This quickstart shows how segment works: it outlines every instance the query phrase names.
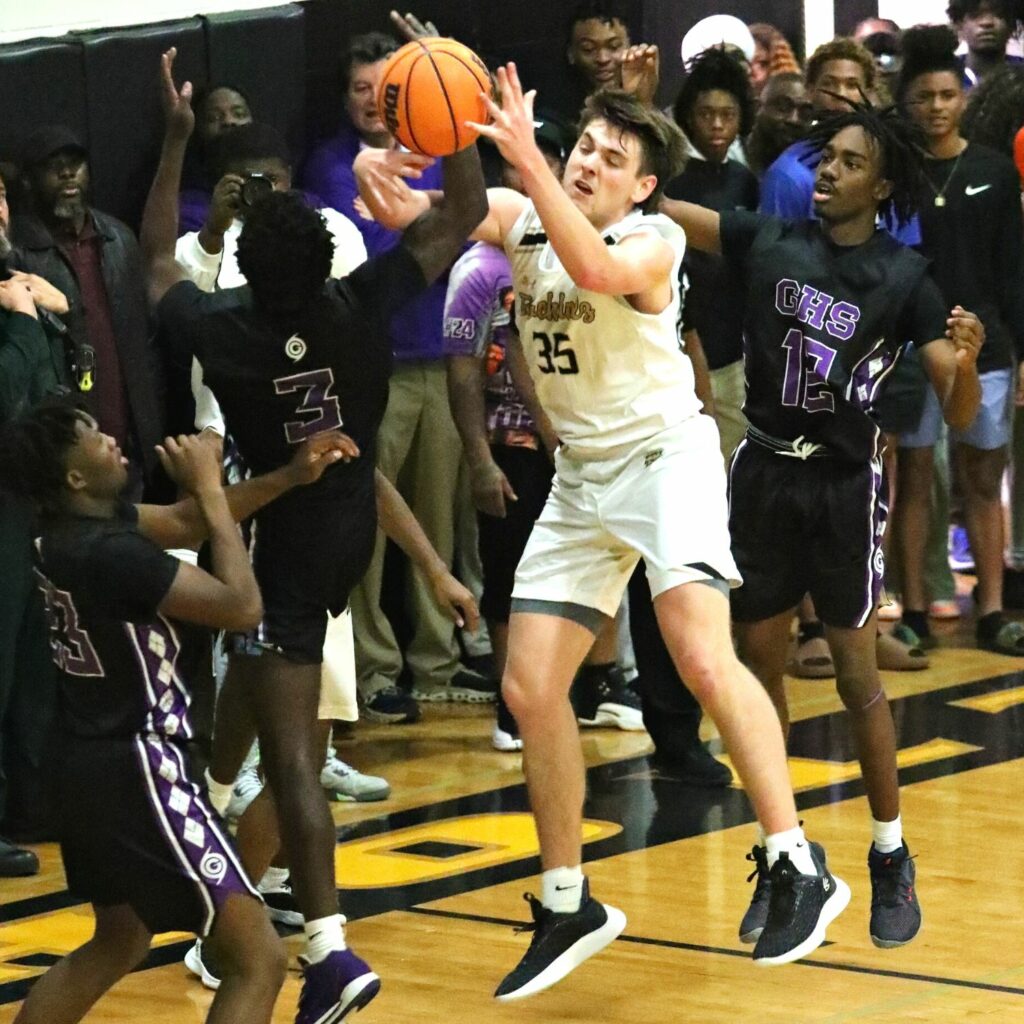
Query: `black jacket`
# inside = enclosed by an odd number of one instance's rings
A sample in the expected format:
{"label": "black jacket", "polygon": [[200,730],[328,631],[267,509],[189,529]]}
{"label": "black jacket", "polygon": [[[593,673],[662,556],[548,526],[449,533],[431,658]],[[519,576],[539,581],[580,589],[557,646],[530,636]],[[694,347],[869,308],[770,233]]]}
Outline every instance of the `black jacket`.
{"label": "black jacket", "polygon": [[[117,219],[94,209],[90,210],[101,245],[102,272],[111,308],[113,327],[130,410],[133,454],[144,466],[146,478],[150,480],[159,465],[153,447],[163,439],[165,426],[163,370],[151,328],[138,243],[130,229]],[[66,294],[70,308],[65,318],[74,348],[88,341],[83,305],[76,278],[70,264],[43,222],[32,214],[13,218],[11,236],[16,249],[12,264],[42,277]]]}

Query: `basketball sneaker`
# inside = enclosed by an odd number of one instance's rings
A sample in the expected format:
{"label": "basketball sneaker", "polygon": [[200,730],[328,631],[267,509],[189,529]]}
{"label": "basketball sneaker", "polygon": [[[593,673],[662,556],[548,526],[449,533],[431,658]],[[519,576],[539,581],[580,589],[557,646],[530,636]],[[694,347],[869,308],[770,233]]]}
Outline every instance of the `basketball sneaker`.
{"label": "basketball sneaker", "polygon": [[258,888],[267,910],[268,915],[272,921],[288,927],[299,928],[304,925],[304,916],[299,908],[290,884],[286,882],[278,883],[265,888],[262,881]]}
{"label": "basketball sneaker", "polygon": [[333,748],[328,748],[326,759],[320,775],[321,786],[332,794],[334,799],[341,802],[370,802],[384,800],[390,796],[390,785],[385,779],[360,772],[336,756]]}
{"label": "basketball sneaker", "polygon": [[229,821],[236,822],[241,818],[245,811],[262,790],[263,784],[258,772],[258,763],[242,768],[235,780],[230,800],[226,809],[224,817]]}
{"label": "basketball sneaker", "polygon": [[531,894],[524,895],[531,909],[534,922],[517,930],[534,932],[530,946],[518,965],[498,986],[494,996],[500,1001],[509,1001],[528,997],[549,988],[620,935],[626,925],[626,917],[619,909],[604,905],[590,897],[588,881],[584,879],[580,908],[575,913],[557,913],[546,908]]}
{"label": "basketball sneaker", "polygon": [[460,668],[450,679],[447,684],[428,686],[413,686],[412,697],[420,702],[431,703],[449,702],[454,703],[491,703],[496,700],[499,687],[498,681],[472,669]]}
{"label": "basketball sneaker", "polygon": [[917,935],[922,923],[922,914],[915,887],[916,869],[905,842],[900,850],[889,853],[881,853],[871,846],[868,859],[872,890],[870,933],[874,946],[881,948],[891,948],[901,946],[909,942]]}
{"label": "basketball sneaker", "polygon": [[417,722],[420,717],[420,710],[416,701],[407,693],[392,683],[371,694],[363,703],[364,716],[371,721],[393,724]]}
{"label": "basketball sneaker", "polygon": [[349,949],[332,951],[322,960],[312,965],[307,961],[303,964],[304,980],[294,1024],[337,1024],[351,1012],[365,1007],[379,992],[381,985],[380,979],[365,962]]}
{"label": "basketball sneaker", "polygon": [[579,724],[592,727],[615,727],[628,731],[643,731],[645,727],[642,718],[640,697],[629,685],[621,669],[616,667],[595,671],[585,666],[574,681],[570,691],[570,698]]}
{"label": "basketball sneaker", "polygon": [[753,952],[754,963],[763,966],[781,965],[801,958],[817,948],[824,940],[827,926],[844,910],[850,900],[850,891],[846,883],[828,871],[824,851],[820,845],[812,842],[809,849],[817,871],[812,875],[799,872],[784,851],[769,872],[771,886],[767,919]]}
{"label": "basketball sneaker", "polygon": [[221,985],[220,974],[210,955],[209,949],[204,949],[203,940],[197,939],[184,956],[184,964],[187,970],[198,978],[204,987],[215,992]]}
{"label": "basketball sneaker", "polygon": [[757,843],[746,856],[747,860],[755,865],[754,871],[746,878],[748,883],[756,878],[755,889],[749,906],[740,924],[739,937],[741,941],[748,944],[757,942],[764,929],[768,916],[771,893],[771,880],[768,866],[766,849]]}
{"label": "basketball sneaker", "polygon": [[516,721],[509,710],[505,702],[499,695],[497,706],[497,713],[492,735],[492,745],[495,750],[502,752],[512,752],[521,751],[523,746]]}

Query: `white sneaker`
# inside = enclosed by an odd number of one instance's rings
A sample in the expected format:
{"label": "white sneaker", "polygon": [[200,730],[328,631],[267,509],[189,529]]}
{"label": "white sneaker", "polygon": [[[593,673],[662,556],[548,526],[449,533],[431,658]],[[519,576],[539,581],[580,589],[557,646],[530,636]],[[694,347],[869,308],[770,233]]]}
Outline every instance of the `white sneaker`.
{"label": "white sneaker", "polygon": [[500,752],[512,752],[521,751],[523,747],[522,739],[518,736],[514,736],[500,727],[496,722],[492,732],[492,745],[494,749]]}
{"label": "white sneaker", "polygon": [[346,802],[369,802],[387,799],[390,794],[390,785],[385,779],[361,773],[336,756],[333,749],[329,749],[320,777],[321,785],[333,794],[336,800]]}
{"label": "white sneaker", "polygon": [[304,916],[299,909],[290,884],[285,882],[265,887],[261,883],[258,888],[267,908],[268,915],[272,921],[289,927],[298,928],[303,926],[305,922]]}
{"label": "white sneaker", "polygon": [[224,816],[231,821],[237,821],[263,789],[263,783],[258,774],[258,764],[253,764],[242,769],[236,778],[231,797]]}
{"label": "white sneaker", "polygon": [[204,962],[202,955],[202,940],[197,939],[194,944],[188,951],[184,958],[184,964],[188,971],[200,979],[203,986],[213,991],[219,989],[222,981],[212,973]]}

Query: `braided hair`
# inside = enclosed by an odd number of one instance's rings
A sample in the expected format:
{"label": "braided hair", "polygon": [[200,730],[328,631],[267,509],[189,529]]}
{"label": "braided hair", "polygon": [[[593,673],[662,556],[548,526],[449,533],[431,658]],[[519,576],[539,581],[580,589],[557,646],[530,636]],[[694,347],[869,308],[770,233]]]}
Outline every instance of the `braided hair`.
{"label": "braided hair", "polygon": [[699,97],[703,93],[714,90],[728,93],[734,97],[739,107],[740,115],[739,136],[746,137],[753,127],[756,108],[748,73],[745,67],[722,46],[713,46],[702,52],[687,65],[687,75],[673,107],[673,115],[677,123],[686,130]]}
{"label": "braided hair", "polygon": [[879,211],[886,220],[893,216],[898,224],[907,224],[913,217],[923,182],[923,154],[925,147],[924,135],[918,126],[900,114],[894,106],[875,108],[866,100],[850,104],[851,109],[824,116],[811,129],[807,138],[810,145],[820,153],[840,131],[848,127],[860,127],[880,150],[882,177],[893,184],[892,194],[880,203]]}

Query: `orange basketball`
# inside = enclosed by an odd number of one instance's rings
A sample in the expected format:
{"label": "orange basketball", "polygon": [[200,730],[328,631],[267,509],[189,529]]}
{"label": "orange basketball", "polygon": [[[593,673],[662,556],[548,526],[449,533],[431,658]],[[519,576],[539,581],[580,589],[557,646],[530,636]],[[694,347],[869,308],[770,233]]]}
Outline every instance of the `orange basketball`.
{"label": "orange basketball", "polygon": [[488,123],[489,116],[480,94],[493,92],[487,67],[473,51],[453,39],[430,37],[409,42],[390,57],[384,69],[378,99],[379,110],[390,132],[410,151],[431,156],[446,156],[465,148],[475,140],[478,133],[467,127],[465,122]]}

